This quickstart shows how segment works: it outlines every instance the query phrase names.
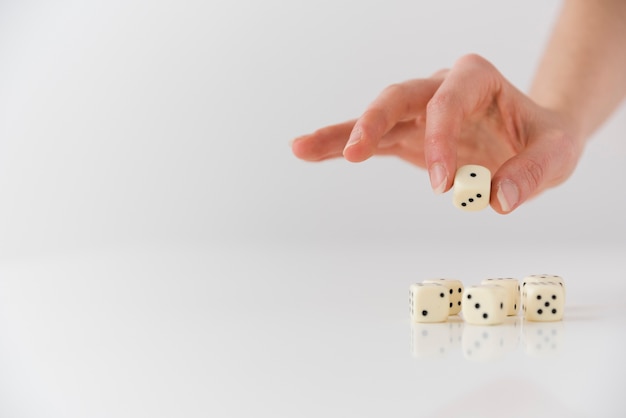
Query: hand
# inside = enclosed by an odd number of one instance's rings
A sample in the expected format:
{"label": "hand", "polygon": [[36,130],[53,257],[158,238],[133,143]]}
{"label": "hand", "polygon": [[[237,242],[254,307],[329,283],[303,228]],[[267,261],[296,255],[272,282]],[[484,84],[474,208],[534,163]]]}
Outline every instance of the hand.
{"label": "hand", "polygon": [[451,189],[457,167],[466,164],[477,164],[490,168],[492,175],[491,207],[499,213],[508,213],[530,198],[565,181],[572,173],[582,153],[583,141],[575,136],[569,126],[574,126],[556,111],[541,107],[507,81],[491,63],[476,55],[467,55],[458,60],[451,69],[439,71],[429,78],[412,80],[389,86],[376,98],[358,119],[322,128],[311,134],[296,138],[292,144],[293,153],[302,160],[319,161],[343,156],[350,162],[361,162],[374,155],[392,155],[428,170],[432,187],[435,193],[442,193]]}

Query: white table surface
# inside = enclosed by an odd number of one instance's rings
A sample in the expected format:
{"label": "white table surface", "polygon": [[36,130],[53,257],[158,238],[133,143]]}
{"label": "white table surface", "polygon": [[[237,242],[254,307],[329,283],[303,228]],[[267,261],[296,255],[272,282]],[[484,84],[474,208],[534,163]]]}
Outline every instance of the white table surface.
{"label": "white table surface", "polygon": [[[621,417],[625,416],[626,267],[625,248],[506,248],[461,250],[413,246],[295,245],[263,249],[263,245],[142,247],[78,252],[0,262],[0,415],[6,417],[393,417],[401,416],[424,417]],[[562,275],[567,282],[567,302],[564,322],[528,325],[518,317],[499,327],[472,327],[455,318],[444,324],[411,326],[407,312],[408,284],[428,278],[457,276],[467,286],[490,276],[520,276],[542,272]]]}

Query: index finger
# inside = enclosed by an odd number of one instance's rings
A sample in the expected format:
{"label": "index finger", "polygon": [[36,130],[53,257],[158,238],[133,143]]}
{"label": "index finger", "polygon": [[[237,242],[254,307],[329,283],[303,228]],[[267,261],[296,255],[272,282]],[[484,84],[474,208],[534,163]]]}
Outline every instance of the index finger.
{"label": "index finger", "polygon": [[384,89],[382,93],[370,104],[355,124],[343,152],[344,157],[349,161],[356,162],[364,161],[373,155],[382,137],[392,129],[397,123],[415,118],[425,112],[427,104],[441,83],[441,78],[430,78],[428,79],[416,79],[392,85]]}

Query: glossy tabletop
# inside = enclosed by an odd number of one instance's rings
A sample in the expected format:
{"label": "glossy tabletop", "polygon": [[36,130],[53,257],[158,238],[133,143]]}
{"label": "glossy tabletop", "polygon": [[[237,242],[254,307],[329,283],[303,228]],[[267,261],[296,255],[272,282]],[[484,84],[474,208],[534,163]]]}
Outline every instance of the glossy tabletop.
{"label": "glossy tabletop", "polygon": [[[624,248],[516,250],[477,248],[470,253],[415,246],[295,245],[269,248],[252,244],[233,247],[218,245],[123,248],[69,253],[0,262],[0,401],[2,416],[21,417],[219,417],[271,416],[276,417],[360,416],[470,417],[621,417],[624,410],[626,320]],[[485,327],[466,325],[459,316],[441,324],[410,324],[406,297],[409,284],[431,277],[454,276],[470,286],[489,276],[519,276],[542,272],[560,274],[568,281],[565,320],[553,323],[527,323],[520,317],[510,317],[504,325]]]}

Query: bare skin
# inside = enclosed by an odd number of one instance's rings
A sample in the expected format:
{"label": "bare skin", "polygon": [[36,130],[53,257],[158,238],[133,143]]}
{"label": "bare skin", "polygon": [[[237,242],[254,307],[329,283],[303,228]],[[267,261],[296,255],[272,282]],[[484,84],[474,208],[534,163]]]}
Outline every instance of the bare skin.
{"label": "bare skin", "polygon": [[478,164],[488,167],[493,174],[490,204],[495,211],[505,214],[514,210],[525,201],[565,181],[572,174],[583,152],[585,143],[593,132],[619,104],[626,94],[626,5],[626,0],[604,0],[600,1],[568,0],[564,4],[529,96],[514,87],[487,59],[473,54],[462,57],[449,69],[439,71],[428,78],[411,80],[389,86],[372,102],[358,119],[322,128],[312,133],[295,139],[292,144],[293,153],[305,161],[319,161],[342,157],[351,162],[361,162],[375,155],[391,155],[428,170],[432,187],[436,194],[451,189],[456,168],[465,164]]}

